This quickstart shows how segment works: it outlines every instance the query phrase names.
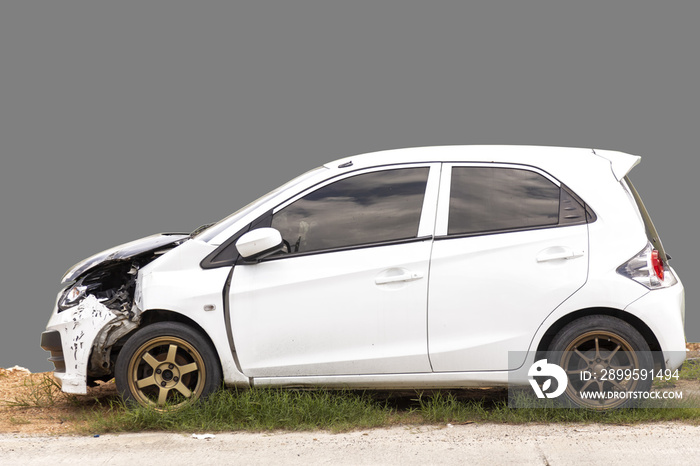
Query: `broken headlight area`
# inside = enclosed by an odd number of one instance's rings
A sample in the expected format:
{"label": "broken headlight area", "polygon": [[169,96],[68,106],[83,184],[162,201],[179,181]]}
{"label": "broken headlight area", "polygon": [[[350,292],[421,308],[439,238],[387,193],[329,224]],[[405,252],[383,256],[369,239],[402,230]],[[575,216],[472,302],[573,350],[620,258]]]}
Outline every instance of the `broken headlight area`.
{"label": "broken headlight area", "polygon": [[58,301],[58,311],[62,312],[78,305],[88,296],[92,295],[102,304],[112,310],[127,313],[131,311],[138,267],[127,261],[115,262],[117,263],[106,264],[91,270],[65,289]]}
{"label": "broken headlight area", "polygon": [[125,313],[130,313],[133,302],[136,279],[139,268],[149,263],[161,255],[186,241],[191,235],[183,233],[163,233],[136,240],[96,254],[80,262],[69,269],[63,277],[62,283],[69,283],[60,294],[57,311],[61,312],[73,308],[81,303],[89,296],[94,296],[98,302],[113,311]]}

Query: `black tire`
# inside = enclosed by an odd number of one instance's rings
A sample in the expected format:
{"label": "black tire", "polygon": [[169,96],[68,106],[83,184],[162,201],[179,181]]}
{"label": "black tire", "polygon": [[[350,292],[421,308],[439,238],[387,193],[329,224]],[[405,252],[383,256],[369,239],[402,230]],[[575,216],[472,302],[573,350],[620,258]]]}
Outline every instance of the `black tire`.
{"label": "black tire", "polygon": [[221,385],[222,373],[216,352],[210,343],[201,333],[182,323],[176,322],[161,322],[150,325],[139,330],[125,343],[118,356],[115,368],[115,376],[117,389],[127,403],[134,402],[144,406],[160,409],[164,406],[180,406],[187,402],[204,398],[218,389]]}
{"label": "black tire", "polygon": [[[603,410],[634,406],[640,398],[639,394],[650,391],[652,383],[653,358],[648,345],[640,333],[628,323],[615,317],[600,315],[593,315],[580,318],[568,324],[560,330],[551,343],[548,361],[558,365],[565,370],[568,380],[567,388],[561,398],[566,405],[598,410]],[[586,381],[581,372],[586,372],[592,376]],[[618,397],[607,397],[608,394],[616,392]],[[596,392],[606,395],[596,399]],[[585,393],[589,397],[584,397],[580,393]]]}

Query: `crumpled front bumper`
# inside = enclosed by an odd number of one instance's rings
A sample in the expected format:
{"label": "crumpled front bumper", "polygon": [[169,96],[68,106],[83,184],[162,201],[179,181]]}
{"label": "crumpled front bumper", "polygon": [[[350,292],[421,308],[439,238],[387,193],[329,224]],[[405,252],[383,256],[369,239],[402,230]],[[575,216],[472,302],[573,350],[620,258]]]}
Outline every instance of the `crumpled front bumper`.
{"label": "crumpled front bumper", "polygon": [[101,335],[107,335],[112,328],[138,325],[128,320],[128,316],[111,310],[99,302],[94,296],[90,295],[75,307],[59,312],[56,306],[41,339],[41,347],[52,354],[48,361],[53,362],[55,368],[54,375],[58,380],[64,392],[76,394],[87,394],[88,366],[93,346],[105,342],[106,338],[100,338]]}

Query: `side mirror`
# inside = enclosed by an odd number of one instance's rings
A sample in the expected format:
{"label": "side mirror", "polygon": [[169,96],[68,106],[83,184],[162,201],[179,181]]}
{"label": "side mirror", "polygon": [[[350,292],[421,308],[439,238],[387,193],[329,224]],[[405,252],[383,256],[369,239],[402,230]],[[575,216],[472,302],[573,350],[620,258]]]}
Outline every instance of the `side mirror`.
{"label": "side mirror", "polygon": [[260,228],[244,234],[235,243],[237,249],[239,253],[246,261],[251,262],[258,261],[283,249],[284,245],[280,232],[273,228]]}

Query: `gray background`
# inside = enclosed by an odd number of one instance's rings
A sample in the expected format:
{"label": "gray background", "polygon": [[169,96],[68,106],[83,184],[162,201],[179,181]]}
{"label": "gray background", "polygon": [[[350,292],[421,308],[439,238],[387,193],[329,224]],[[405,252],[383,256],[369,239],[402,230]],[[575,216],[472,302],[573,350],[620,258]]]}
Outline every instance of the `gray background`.
{"label": "gray background", "polygon": [[52,369],[38,345],[64,271],[82,258],[117,244],[161,231],[188,231],[221,218],[292,177],[329,160],[370,151],[409,146],[447,144],[535,144],[595,147],[635,153],[644,159],[632,174],[687,290],[687,335],[691,341],[700,341],[700,319],[695,306],[699,278],[696,209],[700,191],[696,137],[699,131],[700,6],[698,2],[589,1],[577,2],[490,1],[479,7],[468,2],[354,1],[147,2],[3,1],[0,5],[0,257],[0,366],[22,365],[36,371]]}

